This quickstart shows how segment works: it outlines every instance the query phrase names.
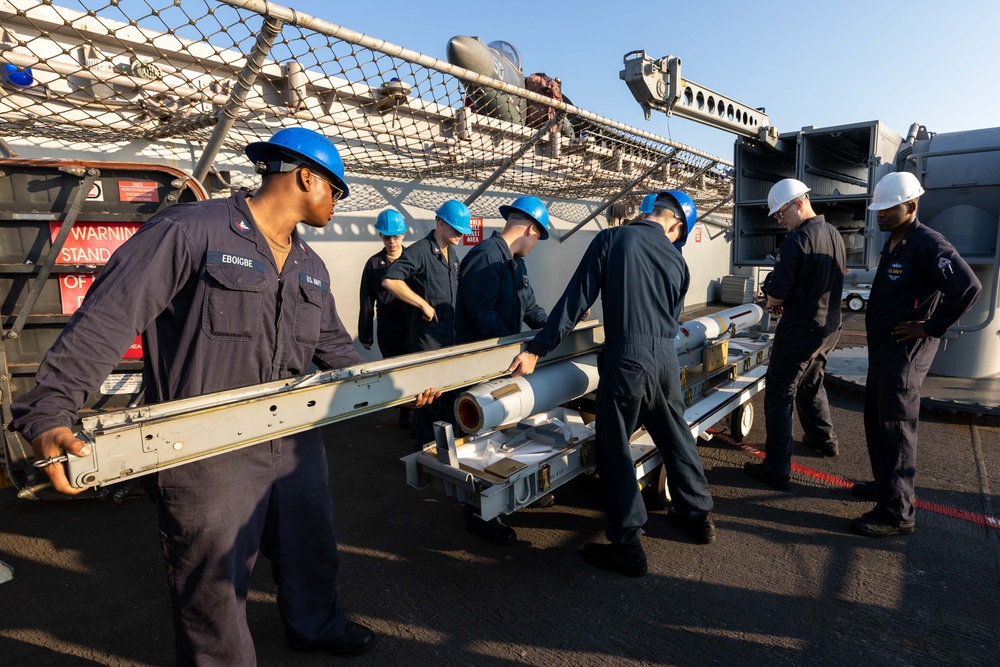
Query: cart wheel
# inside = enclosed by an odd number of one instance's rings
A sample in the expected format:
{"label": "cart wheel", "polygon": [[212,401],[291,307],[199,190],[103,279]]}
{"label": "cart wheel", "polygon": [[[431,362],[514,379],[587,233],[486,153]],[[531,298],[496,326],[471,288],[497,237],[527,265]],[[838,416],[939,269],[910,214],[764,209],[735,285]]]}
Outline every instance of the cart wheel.
{"label": "cart wheel", "polygon": [[754,409],[752,403],[746,402],[730,414],[730,433],[734,440],[741,442],[748,436],[753,424],[754,418]]}
{"label": "cart wheel", "polygon": [[864,306],[864,301],[862,297],[858,295],[850,295],[847,300],[847,306],[850,311],[854,312],[858,312],[862,310]]}
{"label": "cart wheel", "polygon": [[668,509],[671,505],[671,500],[669,491],[667,485],[667,476],[665,466],[661,464],[657,469],[655,487],[653,495],[653,499],[657,509]]}

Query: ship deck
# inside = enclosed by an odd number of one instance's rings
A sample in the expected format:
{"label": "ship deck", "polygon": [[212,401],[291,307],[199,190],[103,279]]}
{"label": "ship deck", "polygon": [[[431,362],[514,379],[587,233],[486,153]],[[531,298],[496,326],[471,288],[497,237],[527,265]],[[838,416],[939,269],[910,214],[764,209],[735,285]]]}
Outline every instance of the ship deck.
{"label": "ship deck", "polygon": [[[636,581],[589,567],[578,554],[583,544],[604,538],[599,481],[586,475],[560,488],[556,506],[517,512],[506,520],[518,531],[519,543],[506,549],[487,545],[465,531],[459,504],[406,486],[399,458],[412,450],[411,436],[398,428],[393,410],[325,428],[341,552],[340,597],[351,618],[371,626],[379,636],[375,651],[351,664],[524,665],[774,664],[993,665],[1000,650],[1000,523],[996,471],[1000,469],[1000,429],[994,421],[927,409],[922,416],[918,471],[918,530],[911,536],[874,539],[851,534],[848,521],[868,508],[848,494],[849,483],[869,479],[859,391],[831,383],[829,392],[842,453],[825,459],[797,445],[791,491],[778,493],[748,478],[740,468],[763,443],[762,396],[755,397],[758,418],[743,448],[722,434],[699,446],[715,501],[718,543],[698,546],[668,526],[662,510],[651,511],[643,543],[649,558],[649,576]],[[172,663],[172,630],[152,504],[137,496],[117,506],[108,500],[8,502],[0,506],[0,559],[15,569],[15,579],[0,586],[0,653],[10,665],[160,665]],[[267,561],[258,560],[246,609],[261,665],[311,665],[325,663],[325,656],[294,654],[286,647]]]}

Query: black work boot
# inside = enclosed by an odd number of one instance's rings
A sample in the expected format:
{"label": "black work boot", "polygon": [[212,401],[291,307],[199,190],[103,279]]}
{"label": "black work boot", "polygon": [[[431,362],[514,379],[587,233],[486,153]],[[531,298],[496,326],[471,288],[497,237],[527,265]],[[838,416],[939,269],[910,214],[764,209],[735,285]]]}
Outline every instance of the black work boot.
{"label": "black work boot", "polygon": [[349,620],[343,631],[324,644],[307,647],[291,646],[292,650],[301,652],[322,651],[335,656],[352,656],[359,655],[368,651],[374,646],[375,636],[367,627]]}
{"label": "black work boot", "polygon": [[541,508],[546,508],[554,505],[556,501],[554,495],[551,493],[546,493],[527,506],[530,508],[536,509]]}
{"label": "black work boot", "polygon": [[744,470],[747,475],[776,489],[781,490],[788,490],[790,477],[789,475],[782,475],[770,472],[765,469],[763,464],[749,462],[744,465]]}
{"label": "black work boot", "polygon": [[589,543],[584,546],[581,552],[584,559],[589,563],[601,569],[617,572],[630,577],[638,578],[647,574],[647,559],[640,543],[636,542],[621,544],[607,544]]}
{"label": "black work boot", "polygon": [[716,538],[716,531],[714,523],[707,515],[703,517],[695,518],[685,518],[674,509],[670,509],[666,516],[667,521],[673,526],[679,530],[688,534],[697,541],[702,544],[711,544],[715,542]]}
{"label": "black work boot", "polygon": [[466,505],[465,513],[466,527],[468,531],[490,543],[499,546],[507,546],[516,543],[517,539],[515,530],[502,522],[499,518],[484,520],[476,514],[470,506]]}
{"label": "black work boot", "polygon": [[804,437],[802,441],[803,446],[816,452],[824,456],[831,457],[836,457],[839,452],[839,448],[837,442],[821,443]]}
{"label": "black work boot", "polygon": [[882,537],[894,535],[907,535],[915,532],[915,522],[906,523],[898,521],[889,521],[878,515],[874,510],[854,519],[851,523],[851,529],[857,534],[874,537]]}

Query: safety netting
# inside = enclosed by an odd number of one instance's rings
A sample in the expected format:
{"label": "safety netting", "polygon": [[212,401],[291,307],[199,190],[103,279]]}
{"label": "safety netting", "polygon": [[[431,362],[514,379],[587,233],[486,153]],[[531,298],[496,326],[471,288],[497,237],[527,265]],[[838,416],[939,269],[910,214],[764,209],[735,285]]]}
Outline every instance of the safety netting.
{"label": "safety netting", "polygon": [[[580,109],[554,96],[528,90],[515,50],[504,43],[456,42],[457,63],[439,60],[263,0],[27,0],[0,0],[0,137],[31,137],[85,150],[98,146],[140,145],[167,160],[186,149],[198,162],[197,177],[213,173],[219,152],[237,153],[250,141],[265,139],[282,127],[304,126],[329,135],[341,151],[349,176],[366,176],[380,185],[360,187],[340,206],[344,212],[382,207],[393,189],[418,179],[429,187],[409,191],[406,204],[433,210],[441,202],[434,188],[467,190],[479,206],[488,204],[490,190],[529,193],[552,199],[552,213],[573,223],[591,216],[595,207],[579,203],[614,200],[626,216],[646,192],[672,188],[688,190],[701,210],[729,218],[733,167],[723,159]],[[468,67],[478,58],[493,68],[485,72]]]}

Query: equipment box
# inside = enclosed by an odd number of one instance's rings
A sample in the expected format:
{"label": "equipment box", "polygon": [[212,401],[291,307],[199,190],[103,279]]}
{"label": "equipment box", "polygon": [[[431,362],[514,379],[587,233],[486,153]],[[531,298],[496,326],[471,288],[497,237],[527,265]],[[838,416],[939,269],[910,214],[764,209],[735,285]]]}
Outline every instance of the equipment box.
{"label": "equipment box", "polygon": [[796,151],[797,133],[788,133],[780,136],[776,146],[772,147],[764,143],[738,137],[735,147],[734,162],[735,171],[734,188],[734,200],[740,204],[756,204],[766,206],[768,192],[775,183],[786,178],[793,178],[796,174]]}
{"label": "equipment box", "polygon": [[[777,249],[787,232],[767,215],[766,197],[769,187],[783,178],[793,177],[807,184],[816,214],[823,214],[844,236],[848,268],[870,269],[876,265],[884,236],[878,233],[875,212],[867,210],[875,184],[883,176],[891,171],[902,138],[877,120],[858,124],[824,128],[808,127],[793,135],[782,135],[776,149],[745,139],[737,141],[735,159],[738,174],[735,186],[733,266],[757,266],[773,264]],[[790,151],[794,169],[789,170]]]}

